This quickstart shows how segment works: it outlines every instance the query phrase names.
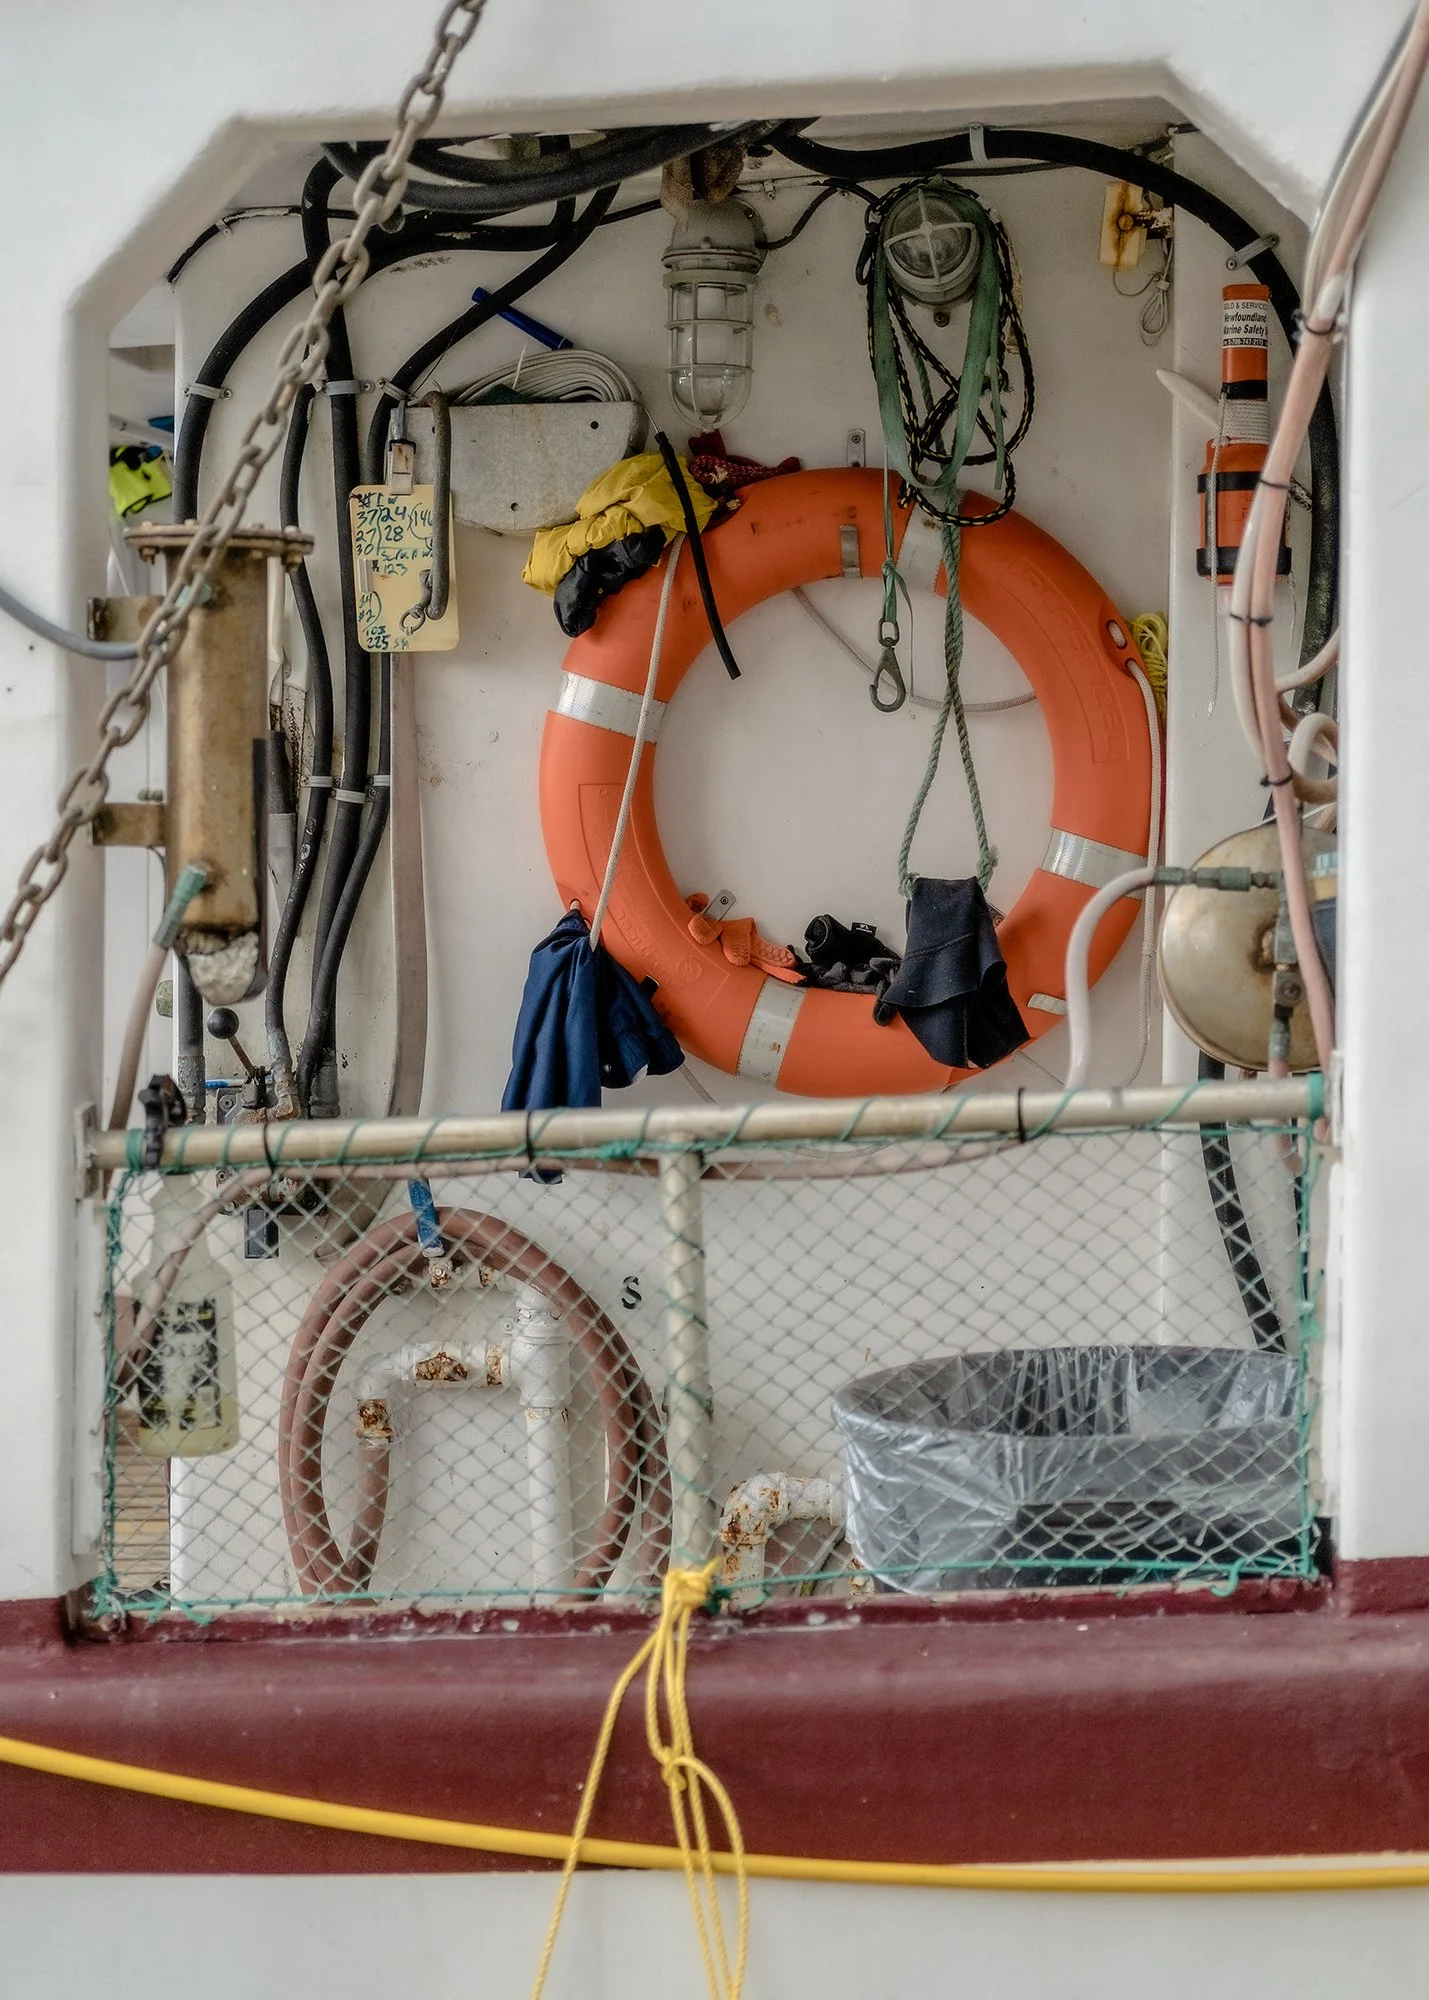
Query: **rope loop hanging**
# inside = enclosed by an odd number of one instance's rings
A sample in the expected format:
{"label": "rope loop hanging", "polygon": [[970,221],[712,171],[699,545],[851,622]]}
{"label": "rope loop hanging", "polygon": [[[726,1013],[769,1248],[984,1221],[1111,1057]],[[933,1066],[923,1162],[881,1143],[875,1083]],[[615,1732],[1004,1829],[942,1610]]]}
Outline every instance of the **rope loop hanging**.
{"label": "rope loop hanging", "polygon": [[[958,579],[961,528],[998,520],[1012,508],[1016,490],[1011,455],[1027,434],[1035,403],[1034,377],[1021,314],[1015,263],[1006,230],[974,193],[938,175],[921,185],[974,234],[978,247],[962,366],[955,374],[916,327],[889,260],[888,221],[914,182],[895,188],[872,206],[858,271],[867,296],[869,344],[884,440],[884,605],[879,631],[880,659],[870,698],[881,713],[898,709],[906,698],[906,681],[897,659],[899,594],[910,603],[895,557],[891,476],[896,471],[908,496],[939,525],[947,594],[944,630],[945,689],[931,739],[925,772],[912,804],[898,857],[899,891],[906,900],[914,892],[909,860],[920,819],[938,769],[948,724],[954,724],[978,845],[977,881],[986,892],[998,859],[990,842],[960,686],[964,634]],[[958,481],[965,465],[992,463],[997,499],[989,510],[964,517],[959,508]],[[1004,406],[1012,385],[1007,364],[1009,347],[1017,354],[1022,386],[1020,412],[1009,430]],[[886,700],[880,693],[886,678],[892,691]],[[988,449],[974,452],[979,436]]]}

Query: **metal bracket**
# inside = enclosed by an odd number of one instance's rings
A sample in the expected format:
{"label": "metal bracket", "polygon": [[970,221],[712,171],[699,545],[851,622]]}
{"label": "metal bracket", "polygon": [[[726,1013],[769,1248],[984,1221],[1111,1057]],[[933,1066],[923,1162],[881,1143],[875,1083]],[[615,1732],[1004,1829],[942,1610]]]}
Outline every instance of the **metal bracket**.
{"label": "metal bracket", "polygon": [[79,1201],[97,1198],[101,1190],[101,1174],[93,1159],[93,1141],[99,1129],[99,1115],[97,1107],[91,1102],[78,1107],[74,1115],[74,1198]]}
{"label": "metal bracket", "polygon": [[735,893],[727,889],[722,889],[711,898],[702,915],[707,920],[717,922],[722,921],[734,906],[737,899]]}
{"label": "metal bracket", "polygon": [[163,848],[166,840],[166,806],[163,801],[119,802],[105,805],[99,809],[91,823],[91,840],[94,845],[117,847]]}
{"label": "metal bracket", "polygon": [[406,439],[394,438],[388,442],[386,465],[386,484],[395,495],[411,495],[415,476],[416,448],[414,443]]}
{"label": "metal bracket", "polygon": [[849,467],[862,468],[866,465],[866,433],[862,428],[848,430],[846,437],[846,463]]}
{"label": "metal bracket", "polygon": [[157,596],[143,595],[139,596],[99,597],[88,599],[86,628],[88,638],[106,642],[135,642],[161,602]]}
{"label": "metal bracket", "polygon": [[857,523],[846,523],[839,526],[839,538],[842,576],[849,580],[856,580],[862,577],[862,569],[859,532]]}

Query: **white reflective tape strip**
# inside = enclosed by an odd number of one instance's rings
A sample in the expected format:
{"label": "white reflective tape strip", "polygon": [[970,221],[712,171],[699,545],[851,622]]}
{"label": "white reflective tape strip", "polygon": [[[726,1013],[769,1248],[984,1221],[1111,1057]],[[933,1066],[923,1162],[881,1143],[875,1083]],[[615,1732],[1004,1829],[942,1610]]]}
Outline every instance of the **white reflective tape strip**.
{"label": "white reflective tape strip", "polygon": [[899,551],[898,567],[910,595],[917,590],[934,591],[943,563],[941,528],[920,508],[915,507]]}
{"label": "white reflective tape strip", "polygon": [[352,804],[364,804],[366,800],[366,790],[357,790],[339,787],[334,794],[337,801]]}
{"label": "white reflective tape strip", "polygon": [[1044,871],[1098,889],[1105,887],[1118,876],[1146,865],[1145,851],[1134,853],[1053,828],[1041,866]]}
{"label": "white reflective tape strip", "polygon": [[1058,1015],[1065,1015],[1067,1011],[1066,999],[1040,992],[1029,995],[1028,1005],[1039,1010]]}
{"label": "white reflective tape strip", "polygon": [[777,1084],[782,1064],[806,990],[766,976],[763,987],[749,1022],[740,1052],[736,1073]]}
{"label": "white reflective tape strip", "polygon": [[[580,675],[567,673],[554,712],[631,738],[635,738],[643,697],[641,693],[614,687]],[[646,733],[646,742],[657,741],[667,704],[657,700],[651,704]]]}
{"label": "white reflective tape strip", "polygon": [[313,775],[307,781],[310,789],[331,789],[334,785],[334,778],[330,775]]}

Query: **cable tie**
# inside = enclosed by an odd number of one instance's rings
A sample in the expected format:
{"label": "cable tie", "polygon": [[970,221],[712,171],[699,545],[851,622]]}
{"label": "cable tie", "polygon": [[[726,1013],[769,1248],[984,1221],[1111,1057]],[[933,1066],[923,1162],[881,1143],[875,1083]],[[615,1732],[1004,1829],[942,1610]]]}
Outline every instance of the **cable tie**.
{"label": "cable tie", "polygon": [[214,401],[231,398],[233,392],[229,387],[199,382],[194,382],[186,387],[184,395]]}
{"label": "cable tie", "polygon": [[1230,253],[1226,260],[1226,268],[1232,271],[1248,265],[1261,255],[1277,248],[1280,240],[1278,234],[1268,233],[1257,237],[1240,249]]}
{"label": "cable tie", "polygon": [[338,802],[362,805],[366,803],[367,791],[338,787],[335,796]]}
{"label": "cable tie", "polygon": [[375,386],[371,381],[354,379],[327,380],[317,386],[317,392],[331,396],[354,396],[371,390]]}
{"label": "cable tie", "polygon": [[1272,615],[1253,615],[1246,613],[1238,613],[1229,609],[1227,615],[1232,622],[1259,627],[1268,627],[1274,623]]}
{"label": "cable tie", "polygon": [[1261,486],[1268,489],[1287,493],[1291,490],[1289,482],[1273,482],[1266,479],[1262,476],[1257,483]]}
{"label": "cable tie", "polygon": [[985,128],[979,124],[968,127],[968,135],[971,163],[984,166],[990,164],[985,144]]}
{"label": "cable tie", "polygon": [[1288,773],[1279,779],[1273,779],[1263,775],[1259,782],[1262,787],[1274,789],[1293,783],[1293,773]]}

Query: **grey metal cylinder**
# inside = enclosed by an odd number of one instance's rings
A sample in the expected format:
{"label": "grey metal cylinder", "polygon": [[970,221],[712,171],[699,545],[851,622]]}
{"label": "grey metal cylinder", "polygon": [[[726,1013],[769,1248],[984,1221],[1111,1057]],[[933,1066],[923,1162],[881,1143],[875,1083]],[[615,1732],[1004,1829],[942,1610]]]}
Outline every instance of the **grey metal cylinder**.
{"label": "grey metal cylinder", "polygon": [[[224,552],[205,601],[195,607],[167,670],[166,883],[171,895],[184,866],[197,862],[208,871],[209,885],[187,908],[178,941],[200,995],[210,1004],[229,1004],[262,989],[266,893],[263,757],[268,728],[267,569],[274,558],[293,568],[312,547],[311,538],[296,531],[257,528],[236,534]],[[146,561],[163,555],[170,580],[194,534],[194,523],[135,528],[127,538]]]}

